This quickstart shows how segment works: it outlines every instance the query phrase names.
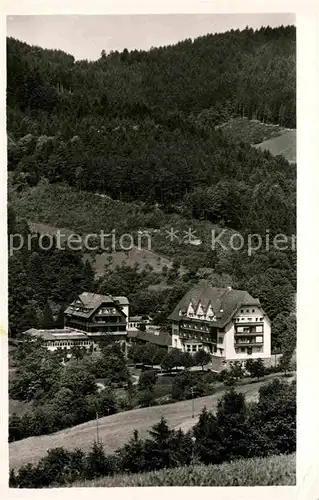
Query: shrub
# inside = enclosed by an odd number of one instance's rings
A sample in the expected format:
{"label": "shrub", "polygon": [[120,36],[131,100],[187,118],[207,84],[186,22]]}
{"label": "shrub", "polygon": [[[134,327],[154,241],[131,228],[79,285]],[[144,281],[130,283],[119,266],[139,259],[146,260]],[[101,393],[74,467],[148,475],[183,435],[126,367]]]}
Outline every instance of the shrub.
{"label": "shrub", "polygon": [[112,456],[106,456],[102,444],[95,441],[93,445],[92,450],[86,457],[84,467],[84,476],[89,479],[92,479],[100,476],[109,475],[113,474],[117,468],[116,459]]}
{"label": "shrub", "polygon": [[148,370],[150,371],[146,371],[142,372],[139,378],[138,385],[138,389],[139,391],[143,391],[147,390],[149,391],[153,391],[155,385],[157,380],[157,373],[153,370]]}
{"label": "shrub", "polygon": [[154,392],[148,389],[147,390],[141,391],[138,398],[138,404],[142,406],[143,407],[147,407],[152,406],[155,404],[154,397]]}

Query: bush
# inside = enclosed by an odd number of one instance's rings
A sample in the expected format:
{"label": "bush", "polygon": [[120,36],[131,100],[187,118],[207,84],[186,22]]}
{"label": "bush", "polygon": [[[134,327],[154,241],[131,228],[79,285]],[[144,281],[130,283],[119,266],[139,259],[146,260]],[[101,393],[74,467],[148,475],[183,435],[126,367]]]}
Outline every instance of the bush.
{"label": "bush", "polygon": [[117,469],[117,459],[112,455],[106,457],[102,444],[95,441],[93,445],[92,450],[86,457],[84,465],[84,475],[87,479],[91,479],[106,475],[112,475]]}
{"label": "bush", "polygon": [[147,390],[149,391],[153,391],[155,385],[157,380],[157,373],[153,370],[148,370],[150,371],[146,371],[142,372],[139,378],[138,385],[138,389],[139,391],[143,391]]}
{"label": "bush", "polygon": [[145,390],[140,392],[138,399],[138,404],[144,407],[154,406],[155,402],[154,397],[155,399],[154,392],[148,389]]}

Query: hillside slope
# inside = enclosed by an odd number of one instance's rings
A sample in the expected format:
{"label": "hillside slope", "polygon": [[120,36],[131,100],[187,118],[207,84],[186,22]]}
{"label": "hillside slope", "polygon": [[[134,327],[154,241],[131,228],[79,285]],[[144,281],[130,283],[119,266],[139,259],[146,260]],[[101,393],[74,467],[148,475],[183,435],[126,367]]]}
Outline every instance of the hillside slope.
{"label": "hillside slope", "polygon": [[[99,435],[107,453],[112,453],[130,439],[135,429],[139,431],[139,435],[143,437],[147,435],[149,429],[159,421],[162,416],[166,419],[170,427],[180,428],[186,421],[188,425],[192,412],[192,402],[188,400],[170,404],[130,410],[99,419]],[[94,420],[48,435],[36,436],[9,443],[10,467],[18,468],[29,462],[36,462],[51,448],[62,446],[67,449],[80,448],[84,451],[89,451],[96,436],[96,421]],[[216,394],[195,399],[195,422],[204,406],[215,411],[222,392]],[[247,400],[255,400],[258,396],[259,388],[270,380],[266,378],[267,380],[238,386],[238,390],[245,394]]]}

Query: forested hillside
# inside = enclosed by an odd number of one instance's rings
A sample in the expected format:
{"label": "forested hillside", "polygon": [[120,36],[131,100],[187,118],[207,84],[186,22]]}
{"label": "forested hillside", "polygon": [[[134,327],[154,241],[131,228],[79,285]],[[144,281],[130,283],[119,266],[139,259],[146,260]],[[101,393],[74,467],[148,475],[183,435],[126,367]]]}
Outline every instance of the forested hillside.
{"label": "forested hillside", "polygon": [[[248,228],[262,219],[262,224],[272,228],[275,224],[261,213],[268,204],[269,192],[278,202],[283,220],[279,229],[292,232],[294,224],[294,169],[285,161],[255,151],[243,143],[234,144],[220,131],[215,131],[214,126],[233,115],[244,114],[288,126],[295,125],[295,29],[286,28],[237,31],[201,37],[192,42],[188,40],[171,47],[154,49],[148,52],[139,51],[105,54],[96,62],[74,61],[72,56],[59,52],[32,47],[13,39],[8,39],[8,105],[9,169],[34,186],[43,175],[51,182],[64,181],[79,189],[105,193],[117,199],[156,202],[164,205],[181,204],[189,208],[195,217],[204,217],[214,222],[222,220],[232,228]],[[271,188],[275,183],[278,188],[274,193]]]}
{"label": "forested hillside", "polygon": [[[293,235],[295,231],[295,198],[296,168],[283,158],[252,148],[249,139],[237,141],[219,125],[241,116],[284,127],[295,128],[295,27],[237,30],[183,41],[173,46],[155,48],[148,51],[125,51],[107,54],[102,50],[99,61],[74,61],[73,56],[59,51],[33,47],[12,38],[7,39],[7,97],[8,165],[14,198],[9,198],[17,213],[27,219],[32,211],[33,222],[45,222],[59,226],[52,213],[57,210],[56,198],[65,200],[59,219],[70,220],[65,212],[83,201],[83,212],[78,209],[73,229],[88,231],[90,225],[112,220],[112,227],[135,231],[137,222],[141,220],[143,228],[196,227],[194,220],[246,234],[250,232]],[[151,305],[144,283],[133,308],[138,313],[138,303],[150,312],[162,311],[161,321],[179,295],[198,278],[197,268],[214,268],[222,284],[226,275],[230,285],[244,287],[261,298],[273,320],[282,312],[288,317],[295,285],[295,261],[293,252],[265,252],[249,258],[244,251],[222,256],[211,255],[207,240],[195,259],[194,248],[169,245],[159,233],[155,238],[156,251],[173,257],[176,264],[170,276],[162,278],[178,288],[169,302],[164,298]],[[22,311],[15,285],[19,280],[20,266],[24,269],[25,288],[29,285],[38,257],[30,257],[21,252],[10,259],[11,284],[11,322],[15,333],[27,326],[37,326],[29,318],[23,319],[28,310],[27,302]],[[59,300],[52,290],[59,252],[55,250],[50,258],[52,266],[47,272],[46,285],[50,291],[40,291],[37,299],[25,289],[22,296],[32,301],[40,321],[45,323],[43,307],[49,300],[59,306],[70,298],[63,293]],[[74,294],[93,278],[89,266],[83,267],[80,260],[72,255],[74,267],[77,284],[71,289]],[[103,218],[93,192],[109,196],[107,206],[117,199],[114,217]],[[190,272],[182,284],[176,273],[181,255]],[[117,280],[117,287],[125,287],[120,277],[106,275],[102,288],[106,290]],[[145,284],[158,284],[158,278],[145,276]],[[135,227],[127,227],[128,213]],[[136,299],[138,287],[130,292]],[[60,282],[56,289],[63,290]]]}

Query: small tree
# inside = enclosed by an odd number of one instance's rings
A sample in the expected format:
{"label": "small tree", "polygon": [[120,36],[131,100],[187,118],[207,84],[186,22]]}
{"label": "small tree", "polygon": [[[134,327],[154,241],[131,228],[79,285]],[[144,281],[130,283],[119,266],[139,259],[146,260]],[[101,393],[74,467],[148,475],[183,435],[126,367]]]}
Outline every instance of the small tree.
{"label": "small tree", "polygon": [[247,360],[246,364],[246,368],[249,373],[250,373],[252,378],[257,378],[259,381],[259,378],[265,375],[265,369],[263,361],[261,358],[259,358],[255,360]]}
{"label": "small tree", "polygon": [[162,417],[159,423],[154,425],[149,432],[152,439],[149,439],[145,441],[146,458],[149,464],[150,470],[160,469],[169,467],[170,463],[170,448],[169,444],[173,431],[169,429],[166,420]]}
{"label": "small tree", "polygon": [[185,371],[175,377],[172,384],[171,395],[174,400],[183,400],[188,398],[191,392],[191,388],[193,385],[193,380],[192,373],[188,371]]}
{"label": "small tree", "polygon": [[178,349],[173,349],[167,353],[163,360],[161,364],[162,369],[169,371],[171,371],[175,368],[182,366],[183,361],[182,359],[183,353]]}
{"label": "small tree", "polygon": [[181,361],[182,365],[185,369],[187,369],[193,366],[193,358],[191,354],[187,352],[183,352],[181,357]]}
{"label": "small tree", "polygon": [[249,427],[247,422],[248,416],[244,395],[236,392],[232,387],[221,399],[218,404],[217,414],[216,412],[218,426],[221,432],[223,448],[223,460],[230,460],[247,456],[250,442],[250,434]]}
{"label": "small tree", "polygon": [[94,441],[93,447],[91,452],[89,452],[86,458],[85,465],[85,477],[88,479],[92,479],[103,475],[107,475],[109,471],[108,461],[103,448],[103,445]]}
{"label": "small tree", "polygon": [[139,378],[138,385],[138,391],[142,391],[146,390],[153,391],[157,380],[157,375],[155,371],[154,370],[150,370],[148,371],[142,372]]}
{"label": "small tree", "polygon": [[206,351],[202,349],[198,351],[197,351],[194,356],[194,365],[199,365],[203,368],[201,369],[204,370],[204,365],[209,363],[211,360],[211,355]]}
{"label": "small tree", "polygon": [[229,369],[228,371],[229,377],[236,379],[239,379],[243,377],[244,373],[243,366],[242,368],[242,363],[239,361],[235,361],[230,363]]}
{"label": "small tree", "polygon": [[46,479],[48,485],[55,483],[61,484],[67,481],[66,475],[68,474],[70,467],[70,453],[62,447],[59,447],[48,450],[47,455],[40,460],[38,465],[38,469],[41,470],[42,474]]}
{"label": "small tree", "polygon": [[284,352],[279,361],[279,365],[280,369],[284,371],[285,375],[291,370],[291,362],[292,356],[290,352]]}
{"label": "small tree", "polygon": [[195,439],[194,450],[195,453],[204,464],[219,463],[221,460],[223,448],[221,432],[218,426],[217,419],[213,413],[207,411],[205,406],[200,415],[197,423],[193,428],[193,435]]}
{"label": "small tree", "polygon": [[144,390],[139,393],[138,402],[142,407],[148,407],[153,405],[154,403],[154,392],[148,389],[146,390]]}
{"label": "small tree", "polygon": [[133,438],[121,448],[116,452],[119,458],[120,469],[124,471],[124,472],[137,473],[147,470],[147,462],[145,458],[145,448],[144,441],[139,438],[137,430],[134,430]]}
{"label": "small tree", "polygon": [[55,325],[51,308],[48,302],[46,302],[44,308],[43,312],[43,316],[42,320],[41,325],[43,329],[49,329],[54,328]]}

